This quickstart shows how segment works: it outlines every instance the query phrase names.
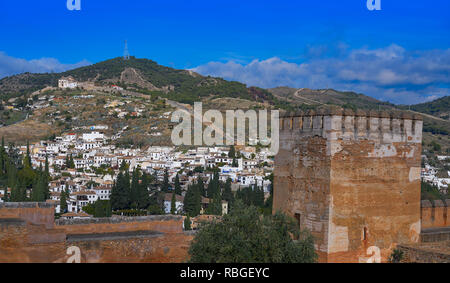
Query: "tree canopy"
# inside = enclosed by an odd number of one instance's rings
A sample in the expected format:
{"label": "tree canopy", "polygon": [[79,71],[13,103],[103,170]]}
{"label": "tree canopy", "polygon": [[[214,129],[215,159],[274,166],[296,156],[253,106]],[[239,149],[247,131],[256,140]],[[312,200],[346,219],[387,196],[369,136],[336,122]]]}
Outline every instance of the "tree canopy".
{"label": "tree canopy", "polygon": [[317,256],[314,250],[314,244],[313,239],[308,231],[300,231],[294,220],[279,212],[274,215],[262,217],[255,206],[245,207],[241,201],[236,201],[233,210],[219,220],[203,224],[193,240],[189,250],[190,262],[197,263],[309,263],[316,262]]}

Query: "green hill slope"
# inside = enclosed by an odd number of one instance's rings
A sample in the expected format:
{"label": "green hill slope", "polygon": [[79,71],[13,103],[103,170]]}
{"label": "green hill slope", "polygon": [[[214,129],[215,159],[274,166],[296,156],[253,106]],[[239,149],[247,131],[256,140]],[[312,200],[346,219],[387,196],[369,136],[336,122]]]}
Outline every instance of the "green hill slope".
{"label": "green hill slope", "polygon": [[132,57],[128,60],[124,60],[120,57],[61,73],[41,74],[33,74],[27,73],[0,79],[0,98],[4,100],[29,94],[47,86],[57,87],[58,78],[71,76],[80,82],[93,82],[98,85],[107,85],[116,84],[128,89],[147,94],[153,94],[171,99],[179,102],[191,104],[203,98],[213,96],[239,98],[262,102],[266,101],[272,104],[278,104],[277,100],[266,90],[254,87],[249,88],[244,84],[238,82],[228,81],[220,78],[206,77],[190,71],[174,69],[160,65],[153,61],[146,59],[139,59]]}

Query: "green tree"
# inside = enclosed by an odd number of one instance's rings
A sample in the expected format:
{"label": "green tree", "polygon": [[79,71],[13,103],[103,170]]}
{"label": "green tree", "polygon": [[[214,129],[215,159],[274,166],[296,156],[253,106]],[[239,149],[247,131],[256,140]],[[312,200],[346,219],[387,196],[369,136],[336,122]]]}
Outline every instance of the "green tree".
{"label": "green tree", "polygon": [[169,190],[169,177],[167,168],[165,169],[164,178],[161,191],[164,192],[168,192]]}
{"label": "green tree", "polygon": [[234,200],[234,196],[231,189],[231,184],[232,182],[230,178],[228,178],[225,184],[224,189],[222,195],[222,199],[228,202],[229,205],[233,205],[232,204]]}
{"label": "green tree", "polygon": [[199,191],[199,194],[204,197],[206,197],[207,196],[205,188],[205,185],[202,178],[199,176],[197,180],[197,184],[196,185]]}
{"label": "green tree", "polygon": [[27,200],[26,194],[26,190],[25,185],[24,186],[22,179],[21,181],[20,179],[15,182],[13,187],[11,187],[11,201],[14,202],[23,202]]}
{"label": "green tree", "polygon": [[140,187],[139,182],[140,172],[139,174],[139,169],[135,169],[132,174],[132,179],[131,181],[130,194],[129,196],[131,208],[138,208],[139,206]]}
{"label": "green tree", "polygon": [[26,146],[27,150],[26,154],[27,162],[26,164],[30,167],[32,167],[31,160],[30,151],[29,142],[27,139],[27,143]]}
{"label": "green tree", "polygon": [[126,160],[122,160],[122,162],[119,169],[121,171],[125,171],[129,169],[129,165],[124,161]]}
{"label": "green tree", "polygon": [[220,193],[216,193],[216,194],[211,200],[210,198],[210,202],[206,210],[206,213],[209,215],[222,215],[222,202],[221,198]]}
{"label": "green tree", "polygon": [[181,195],[182,191],[181,192],[181,187],[179,179],[179,175],[177,173],[176,175],[174,184],[175,190],[174,190],[176,194]]}
{"label": "green tree", "polygon": [[117,177],[117,179],[113,186],[110,199],[111,199],[111,205],[113,210],[117,210],[126,209],[129,207],[129,201],[130,181],[128,171],[124,174],[121,170]]}
{"label": "green tree", "polygon": [[264,205],[264,192],[262,188],[260,188],[256,185],[255,184],[253,195],[254,193],[254,198],[253,205],[257,206],[258,207],[263,207]]}
{"label": "green tree", "polygon": [[220,193],[220,189],[219,174],[220,173],[216,172],[213,175],[213,176],[208,185],[207,192],[207,194],[208,198],[212,198],[218,193]]}
{"label": "green tree", "polygon": [[97,200],[96,202],[92,204],[88,204],[82,208],[83,211],[89,214],[94,216],[96,218],[111,217],[112,213],[111,206],[111,202],[108,200]]}
{"label": "green tree", "polygon": [[150,199],[148,187],[149,187],[151,180],[151,176],[145,172],[142,175],[140,185],[139,183],[138,200],[138,208],[143,209],[147,209],[150,204]]}
{"label": "green tree", "polygon": [[191,222],[189,214],[187,214],[184,220],[184,230],[188,231],[193,229],[191,227]]}
{"label": "green tree", "polygon": [[65,213],[66,212],[68,208],[67,203],[67,198],[69,197],[69,193],[68,190],[61,192],[60,203],[60,211],[61,213]]}
{"label": "green tree", "polygon": [[186,194],[184,198],[184,210],[190,215],[194,217],[200,214],[201,204],[201,196],[199,191],[198,184],[193,184],[195,185],[189,185]]}
{"label": "green tree", "polygon": [[171,214],[175,214],[176,212],[176,197],[175,193],[172,193],[171,206],[170,214],[171,212]]}
{"label": "green tree", "polygon": [[72,169],[76,168],[75,167],[75,165],[72,154],[68,155],[70,156],[66,156],[66,167]]}
{"label": "green tree", "polygon": [[391,263],[399,263],[403,260],[404,254],[402,250],[398,249],[394,249],[391,254],[388,260]]}
{"label": "green tree", "polygon": [[236,156],[235,146],[234,148],[234,146],[231,146],[228,154],[228,157],[233,158],[237,157]]}
{"label": "green tree", "polygon": [[105,217],[105,212],[103,206],[100,202],[101,201],[96,201],[94,204],[94,217],[99,218]]}
{"label": "green tree", "polygon": [[32,189],[31,196],[31,201],[39,202],[43,202],[47,199],[47,195],[49,195],[48,188],[48,183],[46,183],[46,179],[42,171],[39,171],[38,176],[36,179]]}
{"label": "green tree", "polygon": [[[256,206],[246,207],[238,200],[230,213],[223,216],[221,220],[214,221],[202,225],[191,244],[189,251],[190,261],[194,263],[309,263],[316,262],[317,256],[314,250],[314,245],[313,238],[307,230],[300,231],[294,220],[279,212],[274,215],[261,217]],[[292,238],[299,239],[295,242]]]}

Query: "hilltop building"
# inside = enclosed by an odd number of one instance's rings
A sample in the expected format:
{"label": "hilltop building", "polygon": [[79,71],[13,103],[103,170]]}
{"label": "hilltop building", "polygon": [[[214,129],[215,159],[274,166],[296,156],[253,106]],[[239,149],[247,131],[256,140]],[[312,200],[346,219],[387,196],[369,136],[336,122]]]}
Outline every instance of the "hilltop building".
{"label": "hilltop building", "polygon": [[58,80],[58,87],[64,89],[68,89],[66,88],[73,89],[78,87],[78,83],[73,77],[69,76],[70,77],[62,77],[62,78]]}

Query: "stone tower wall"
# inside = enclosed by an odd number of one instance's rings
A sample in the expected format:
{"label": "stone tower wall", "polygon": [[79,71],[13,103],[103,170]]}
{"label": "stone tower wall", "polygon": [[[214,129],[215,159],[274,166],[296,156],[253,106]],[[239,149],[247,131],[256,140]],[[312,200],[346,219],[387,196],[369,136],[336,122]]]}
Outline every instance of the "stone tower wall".
{"label": "stone tower wall", "polygon": [[381,258],[385,260],[395,243],[406,243],[418,241],[420,230],[420,163],[422,132],[422,122],[419,116],[381,112],[345,111],[335,110],[326,112],[313,112],[289,114],[282,117],[280,123],[280,150],[275,160],[275,181],[274,210],[281,210],[298,219],[302,228],[308,228],[313,234],[320,261],[347,262],[367,261],[375,253],[366,250],[373,246],[379,249]]}

